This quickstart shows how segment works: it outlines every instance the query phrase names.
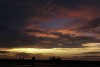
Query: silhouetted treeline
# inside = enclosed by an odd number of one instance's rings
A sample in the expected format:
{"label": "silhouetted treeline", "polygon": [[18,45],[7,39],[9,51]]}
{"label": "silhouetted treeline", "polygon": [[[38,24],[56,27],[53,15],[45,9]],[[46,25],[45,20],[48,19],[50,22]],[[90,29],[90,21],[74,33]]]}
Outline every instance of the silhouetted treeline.
{"label": "silhouetted treeline", "polygon": [[[57,65],[56,66],[56,67],[60,67],[58,66],[64,67],[62,66],[67,67],[74,67],[74,66],[77,67],[98,67],[96,66],[100,67],[100,61],[84,61],[70,60],[62,60],[62,58],[61,57],[57,57],[53,56],[54,57],[49,57],[48,60],[37,60],[36,57],[32,57],[31,59],[26,59],[23,57],[19,57],[19,59],[0,59],[0,67],[15,67],[19,65],[20,67],[24,67],[26,64],[26,66],[29,65],[32,67],[40,67],[37,65],[51,65],[51,66],[52,67],[52,65]],[[76,65],[77,66],[75,66],[75,65]],[[78,65],[79,65],[80,66],[78,66]],[[87,65],[88,66],[86,66],[86,65]]]}
{"label": "silhouetted treeline", "polygon": [[56,60],[54,61],[60,61],[61,59],[61,57],[57,57],[53,56],[54,57],[50,57],[49,60],[54,60],[52,61]]}

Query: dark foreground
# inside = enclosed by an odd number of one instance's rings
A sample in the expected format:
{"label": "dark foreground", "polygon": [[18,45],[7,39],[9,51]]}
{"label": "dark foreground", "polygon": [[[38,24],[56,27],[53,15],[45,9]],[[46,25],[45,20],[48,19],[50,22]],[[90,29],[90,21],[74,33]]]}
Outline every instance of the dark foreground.
{"label": "dark foreground", "polygon": [[0,62],[0,67],[100,67],[100,61],[78,61],[64,60],[57,61],[51,60],[14,60],[16,59],[11,60],[7,60],[1,59]]}

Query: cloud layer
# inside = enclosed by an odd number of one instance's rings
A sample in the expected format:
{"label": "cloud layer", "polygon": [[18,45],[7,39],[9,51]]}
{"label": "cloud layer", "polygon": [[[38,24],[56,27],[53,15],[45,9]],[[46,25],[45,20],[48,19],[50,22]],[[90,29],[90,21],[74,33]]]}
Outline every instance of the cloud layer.
{"label": "cloud layer", "polygon": [[1,10],[0,12],[1,16],[0,17],[2,18],[0,21],[0,47],[8,48],[9,47],[28,47],[47,48],[56,48],[60,47],[67,48],[85,47],[81,44],[90,43],[99,43],[100,41],[100,33],[99,35],[100,29],[100,8],[99,10],[100,3],[99,5],[100,1],[98,0],[94,0],[88,1],[86,0],[82,1],[78,0],[33,0],[29,1],[27,0],[1,0],[0,3]]}

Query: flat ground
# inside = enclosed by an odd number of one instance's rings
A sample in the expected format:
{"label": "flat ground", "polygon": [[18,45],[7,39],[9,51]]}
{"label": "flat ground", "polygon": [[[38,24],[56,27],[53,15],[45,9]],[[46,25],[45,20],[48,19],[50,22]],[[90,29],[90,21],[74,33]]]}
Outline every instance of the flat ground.
{"label": "flat ground", "polygon": [[100,61],[77,61],[73,60],[75,61],[71,60],[62,60],[58,61],[52,60],[13,60],[15,59],[11,60],[7,60],[1,59],[0,62],[0,67],[100,67]]}

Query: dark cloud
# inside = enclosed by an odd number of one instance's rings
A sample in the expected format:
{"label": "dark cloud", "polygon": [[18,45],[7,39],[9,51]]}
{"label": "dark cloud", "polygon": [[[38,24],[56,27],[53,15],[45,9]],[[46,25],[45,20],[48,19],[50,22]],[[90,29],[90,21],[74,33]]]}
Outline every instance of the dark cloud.
{"label": "dark cloud", "polygon": [[48,56],[46,56],[41,53],[31,54],[32,53],[27,53],[21,52],[23,53],[13,53],[14,56],[12,57],[18,57],[16,58],[24,57],[25,59],[29,58],[29,59],[33,57],[35,57],[37,59],[47,59]]}
{"label": "dark cloud", "polygon": [[[12,36],[6,37],[4,39],[4,35],[1,39],[1,42],[0,43],[4,45],[1,45],[0,47],[6,47],[4,46],[9,47],[20,47],[27,46],[27,48],[29,44],[29,48],[31,46],[35,47],[48,48],[56,48],[54,47],[58,48],[56,47],[60,48],[58,47],[68,48],[66,47],[70,48],[83,47],[85,47],[81,45],[87,43],[89,43],[93,42],[91,43],[100,42],[100,40],[90,36],[73,36],[69,34],[64,34],[56,32],[50,32],[46,31],[48,32],[36,30],[26,30],[28,31],[24,31],[24,33],[21,33],[20,36],[14,37],[10,37]],[[48,37],[38,37],[33,34],[32,36],[25,34],[26,33],[28,32],[32,33],[37,32],[37,34],[40,33],[51,34],[57,36],[59,37],[57,38],[51,38],[47,36]],[[62,45],[59,45],[60,44]]]}
{"label": "dark cloud", "polygon": [[96,57],[100,58],[100,52],[96,51],[94,52],[90,52],[82,53],[83,57],[88,57],[88,58],[90,57],[94,58],[92,57],[96,58]]}
{"label": "dark cloud", "polygon": [[25,53],[16,53],[15,56],[20,57],[28,57],[26,58],[33,57],[31,55],[33,54]]}
{"label": "dark cloud", "polygon": [[0,51],[0,54],[7,54],[11,52],[8,51]]}
{"label": "dark cloud", "polygon": [[96,54],[100,54],[100,52],[88,52],[83,54],[91,54],[95,55]]}
{"label": "dark cloud", "polygon": [[[46,30],[48,27],[51,28],[50,31],[56,28],[54,27],[56,26],[57,30],[59,27],[66,26],[67,25],[62,23],[63,21],[58,24],[60,25],[57,25],[59,20],[57,18],[56,25],[53,25],[55,22],[54,20],[53,23],[52,23],[45,24],[48,20],[47,18],[55,17],[54,18],[59,15],[60,16],[66,14],[68,19],[68,17],[74,17],[72,18],[78,17],[78,18],[82,17],[83,18],[85,12],[85,16],[89,15],[89,17],[92,15],[94,19],[88,22],[84,22],[86,25],[81,27],[82,28],[78,27],[83,32],[86,30],[90,30],[94,28],[99,27],[100,23],[98,22],[100,22],[99,17],[98,19],[100,8],[99,10],[100,3],[99,5],[100,1],[98,0],[90,0],[92,1],[86,0],[81,0],[83,1],[77,0],[1,0],[0,3],[0,37],[0,47],[15,47],[24,46],[33,45],[33,46],[37,44],[42,47],[52,48],[57,47],[82,47],[81,44],[91,42],[100,42],[99,38],[98,41],[94,36],[94,38],[87,36],[72,36],[69,34],[64,35],[60,33],[57,33],[56,31],[52,33],[49,33],[49,31],[41,31],[41,26],[40,28],[38,25],[45,27]],[[33,32],[42,33],[56,35],[60,37],[56,39],[47,37],[36,37],[33,33],[33,37],[25,33],[28,32]],[[39,27],[36,29],[37,28],[33,28],[33,30],[22,30],[29,24],[31,23],[34,25],[32,26],[36,25]],[[90,8],[93,8],[92,10],[90,9],[89,12],[86,10]],[[39,24],[37,24],[36,19],[38,19]],[[47,43],[42,42],[45,41],[51,41]],[[86,9],[83,9],[83,8],[83,7],[89,7]],[[44,18],[45,19],[47,19],[47,21],[46,20],[44,24]],[[79,22],[81,23],[79,24],[83,24],[83,22]],[[59,46],[59,44],[62,44],[62,46]],[[71,23],[70,21],[70,26],[72,26]],[[96,18],[94,18],[94,17],[96,14]],[[67,23],[69,22],[67,18]],[[79,29],[74,29],[77,30],[79,31]],[[35,19],[32,18],[35,17]],[[49,24],[51,25],[49,26],[48,24]],[[37,30],[39,28],[40,30]],[[65,21],[63,22],[65,23]],[[76,25],[78,26],[78,24]],[[82,7],[82,10],[81,8]],[[60,26],[61,25],[63,26]]]}
{"label": "dark cloud", "polygon": [[[97,18],[87,23],[82,27],[79,29],[82,30],[89,32],[92,32],[93,30],[94,29],[98,27],[100,27],[100,18]],[[93,33],[98,33],[96,32],[95,32]],[[98,31],[99,31],[99,30],[98,29]]]}
{"label": "dark cloud", "polygon": [[36,43],[37,38],[34,36],[33,37],[22,34],[16,36],[10,35],[6,36],[8,35],[2,36],[1,35],[0,41],[0,45],[1,43],[0,47],[12,47],[17,46],[15,47],[22,46],[23,46]]}
{"label": "dark cloud", "polygon": [[[0,20],[0,41],[1,47],[8,47],[16,45],[16,46],[21,44],[19,42],[20,39],[21,43],[25,43],[26,40],[28,42],[31,38],[30,37],[23,34],[24,35],[21,34],[19,30],[22,28],[25,23],[27,23],[27,22],[29,19],[27,12],[29,7],[28,1],[26,2],[27,1],[22,1],[24,2],[17,0],[19,1],[15,0],[1,0],[0,2],[1,12],[0,10],[0,15],[1,19]],[[34,39],[33,40],[34,42]]]}
{"label": "dark cloud", "polygon": [[[59,38],[49,38],[49,37],[38,37],[38,42],[33,45],[33,47],[39,47],[39,48],[55,48],[56,47],[56,48],[59,48],[60,47],[60,48],[78,48],[78,47],[85,47],[81,45],[86,43],[99,43],[100,42],[100,39],[96,39],[97,38],[91,37],[91,36],[72,36],[68,34],[62,34],[62,33],[58,33],[58,32],[51,32],[51,33],[49,33],[50,34],[56,35],[59,36]],[[40,32],[39,32],[40,33]],[[42,33],[43,33],[43,32]],[[46,33],[46,32],[45,32]],[[48,33],[47,33],[48,34]],[[33,35],[34,35],[34,34]]]}
{"label": "dark cloud", "polygon": [[34,54],[30,53],[20,52],[21,53],[16,52],[4,51],[0,51],[0,58],[12,58],[10,59],[15,58],[19,59],[20,57],[24,57],[25,59],[29,58],[29,59],[33,57],[36,57],[36,59],[46,59],[48,56],[43,55],[42,53],[38,53]]}

